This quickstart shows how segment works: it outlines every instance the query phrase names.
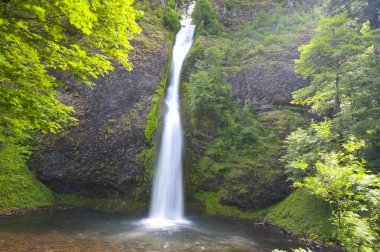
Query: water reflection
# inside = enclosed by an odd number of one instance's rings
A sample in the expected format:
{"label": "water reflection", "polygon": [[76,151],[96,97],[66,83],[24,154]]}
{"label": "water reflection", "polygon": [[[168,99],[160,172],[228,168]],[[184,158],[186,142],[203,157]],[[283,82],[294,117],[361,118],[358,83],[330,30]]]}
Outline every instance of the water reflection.
{"label": "water reflection", "polygon": [[85,210],[57,210],[31,213],[26,215],[0,218],[0,251],[133,251],[242,251],[253,252],[270,251],[275,248],[284,249],[295,248],[301,246],[297,242],[284,235],[256,225],[251,221],[245,221],[236,219],[201,217],[194,216],[188,218],[192,223],[177,224],[163,229],[154,228],[139,220],[120,214],[114,214]]}

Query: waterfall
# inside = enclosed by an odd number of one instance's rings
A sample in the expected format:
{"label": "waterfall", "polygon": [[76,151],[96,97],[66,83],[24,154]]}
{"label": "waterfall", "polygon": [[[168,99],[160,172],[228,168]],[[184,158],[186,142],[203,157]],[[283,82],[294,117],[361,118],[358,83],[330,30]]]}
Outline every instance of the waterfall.
{"label": "waterfall", "polygon": [[166,108],[164,118],[162,138],[159,153],[156,172],[153,183],[153,190],[149,217],[147,221],[152,225],[157,227],[178,223],[185,222],[184,213],[184,199],[182,169],[182,159],[183,135],[180,117],[180,99],[179,88],[181,71],[183,62],[192,45],[195,26],[190,24],[191,20],[189,18],[182,20],[182,27],[176,36],[172,56],[170,79],[165,98],[165,102]]}

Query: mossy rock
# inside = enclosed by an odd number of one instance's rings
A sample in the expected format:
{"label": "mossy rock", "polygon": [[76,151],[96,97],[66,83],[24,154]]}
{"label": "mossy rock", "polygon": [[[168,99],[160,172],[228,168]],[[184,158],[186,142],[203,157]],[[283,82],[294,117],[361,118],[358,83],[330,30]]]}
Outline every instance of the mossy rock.
{"label": "mossy rock", "polygon": [[310,238],[321,241],[326,242],[335,238],[337,234],[337,229],[330,220],[332,216],[331,210],[328,204],[322,200],[312,195],[309,192],[299,189],[295,191],[284,200],[277,204],[265,210],[267,213],[264,219],[269,222],[275,224],[293,232],[295,234],[299,235],[304,234],[308,234]]}
{"label": "mossy rock", "polygon": [[135,214],[145,212],[147,209],[147,204],[140,202],[118,198],[91,198],[83,197],[72,194],[66,194],[64,195],[58,195],[56,204],[60,206],[73,206],[90,208],[103,211],[112,212],[118,212],[131,214]]}
{"label": "mossy rock", "polygon": [[44,185],[39,182],[28,168],[25,163],[26,162],[25,158],[21,153],[21,147],[13,144],[2,143],[0,150],[0,212],[8,211],[16,208],[21,209],[40,207],[50,206],[54,204],[54,197],[52,192]]}

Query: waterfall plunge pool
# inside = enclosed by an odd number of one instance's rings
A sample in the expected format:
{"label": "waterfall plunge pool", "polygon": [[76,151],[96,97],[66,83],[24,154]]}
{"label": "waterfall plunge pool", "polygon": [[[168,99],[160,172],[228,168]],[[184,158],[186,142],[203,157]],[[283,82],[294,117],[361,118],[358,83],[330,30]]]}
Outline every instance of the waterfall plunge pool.
{"label": "waterfall plunge pool", "polygon": [[0,217],[0,251],[174,251],[236,251],[253,252],[270,251],[275,248],[286,249],[302,247],[294,238],[289,237],[282,233],[267,229],[251,221],[232,218],[223,218],[199,216],[188,216],[187,218],[191,223],[173,225],[163,229],[157,229],[142,222],[140,217],[132,217],[124,214],[108,213],[84,209],[56,209],[33,212],[7,217]]}

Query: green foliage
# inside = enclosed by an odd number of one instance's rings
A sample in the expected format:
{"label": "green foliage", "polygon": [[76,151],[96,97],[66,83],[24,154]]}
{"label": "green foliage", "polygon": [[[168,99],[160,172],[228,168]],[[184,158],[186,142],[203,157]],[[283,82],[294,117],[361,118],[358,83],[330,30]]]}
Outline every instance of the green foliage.
{"label": "green foliage", "polygon": [[376,247],[375,243],[379,238],[377,234],[379,221],[378,216],[378,207],[376,207],[380,201],[380,179],[377,175],[371,174],[364,168],[365,161],[357,156],[360,150],[365,146],[365,142],[352,137],[344,139],[339,135],[332,132],[331,125],[331,121],[326,121],[322,123],[312,123],[309,129],[305,130],[299,129],[293,132],[286,140],[287,148],[287,154],[282,157],[286,164],[287,171],[294,182],[294,186],[304,188],[308,190],[313,194],[329,203],[333,214],[331,219],[338,229],[338,237],[342,244],[347,248],[354,251],[372,251]]}
{"label": "green foliage", "polygon": [[379,56],[376,51],[380,46],[380,42],[378,39],[380,36],[380,30],[374,31],[370,31],[367,22],[361,30],[366,45],[366,49],[359,53],[355,59],[349,62],[350,65],[349,70],[344,73],[349,92],[349,95],[344,104],[342,105],[340,114],[336,114],[334,120],[335,128],[341,132],[349,132],[363,139],[368,143],[368,147],[364,150],[366,159],[370,162],[367,167],[374,171],[380,171],[380,165],[379,161],[380,135],[380,75],[378,74],[380,70],[380,63]]}
{"label": "green foliage", "polygon": [[235,217],[255,219],[260,217],[262,216],[262,212],[247,211],[243,211],[233,206],[227,206],[221,203],[221,199],[224,197],[224,193],[221,191],[217,192],[204,192],[196,194],[196,198],[203,203],[204,207],[204,212],[209,215],[220,216],[231,216]]}
{"label": "green foliage", "polygon": [[[306,250],[302,248],[297,248],[299,249],[293,249],[290,251],[297,252],[314,252],[308,248],[306,249],[308,250]],[[272,250],[272,252],[287,252],[283,250],[274,249],[276,250]]]}
{"label": "green foliage", "polygon": [[154,173],[154,168],[153,170],[155,160],[155,156],[157,149],[156,144],[157,143],[153,142],[152,146],[143,150],[139,153],[136,156],[136,157],[135,161],[139,164],[144,168],[144,174],[137,180],[139,181],[135,191],[134,192],[134,201],[138,204],[140,204],[140,202],[149,202],[149,196],[150,198],[152,180]]}
{"label": "green foliage", "polygon": [[14,208],[29,208],[49,206],[53,205],[54,201],[53,193],[45,186],[36,180],[33,173],[29,171],[25,164],[25,158],[21,153],[25,151],[16,145],[7,143],[1,143],[0,148],[0,212],[4,211],[8,211]]}
{"label": "green foliage", "polygon": [[215,10],[212,6],[210,2],[207,0],[198,0],[196,3],[194,10],[192,14],[192,18],[194,22],[197,26],[197,33],[205,35],[205,34],[216,35],[220,32],[220,24]]}
{"label": "green foliage", "polygon": [[[337,238],[351,251],[363,251],[375,248],[379,223],[378,191],[377,178],[366,171],[362,160],[356,156],[371,153],[375,158],[379,156],[379,89],[379,60],[377,54],[379,32],[369,29],[369,24],[358,24],[349,18],[347,12],[331,18],[324,18],[321,22],[314,39],[307,45],[300,48],[301,58],[296,63],[296,72],[312,80],[312,85],[294,93],[294,104],[311,106],[311,111],[334,119],[323,122],[314,121],[308,129],[303,121],[296,113],[281,112],[263,115],[259,120],[275,129],[278,136],[282,138],[294,131],[286,140],[287,154],[283,157],[290,179],[307,190],[298,189],[285,200],[266,211],[266,219],[300,234],[306,232],[313,238],[325,241]],[[214,37],[205,33],[197,38],[189,60],[196,70],[190,77],[187,98],[194,104],[204,104],[204,108],[211,116],[198,118],[201,113],[195,116],[196,107],[188,116],[195,124],[188,134],[191,143],[197,147],[193,169],[193,185],[197,191],[197,197],[205,202],[207,211],[214,214],[239,214],[224,204],[226,199],[249,198],[254,190],[245,185],[246,179],[259,174],[260,179],[265,181],[266,177],[260,174],[260,167],[267,171],[271,171],[270,167],[263,165],[262,159],[272,160],[268,153],[281,152],[279,143],[277,149],[270,145],[264,144],[263,136],[276,142],[269,132],[254,131],[261,126],[254,123],[254,116],[242,113],[240,108],[226,104],[227,96],[223,95],[223,103],[218,105],[217,98],[206,88],[200,87],[201,82],[215,90],[224,85],[223,77],[212,85],[214,75],[232,70],[242,70],[246,65],[264,58],[272,62],[271,54],[285,50],[296,40],[301,41],[305,34],[311,34],[319,17],[318,12],[304,13],[300,12],[288,13],[280,8],[272,13],[264,12],[259,13],[256,18],[236,31],[226,31]],[[334,193],[343,195],[344,201],[349,206],[340,217],[340,225],[334,226],[329,219],[337,223],[337,204],[329,200]],[[362,150],[356,149],[363,144],[350,136],[357,135],[366,140],[371,148]],[[191,85],[195,83],[194,87],[201,89],[200,94],[192,95]],[[251,119],[248,123],[241,121],[240,113]],[[312,190],[318,190],[325,193],[317,194]],[[233,3],[224,3],[229,9]],[[223,126],[223,131],[219,129],[218,123]],[[196,100],[198,96],[203,98]],[[267,176],[279,176],[271,174]]]}
{"label": "green foliage", "polygon": [[[319,16],[318,12],[314,11],[306,13],[300,12],[294,12],[290,13],[280,9],[272,13],[261,11],[256,18],[244,24],[244,26],[235,31],[231,31],[221,34],[214,43],[221,47],[225,53],[228,60],[224,61],[230,66],[237,66],[261,59],[261,57],[266,56],[266,60],[270,62],[275,62],[279,60],[277,54],[291,49],[294,43],[301,40],[312,32],[317,24]],[[273,53],[274,55],[270,57]]]}
{"label": "green foliage", "polygon": [[[62,71],[75,77],[75,83],[93,85],[90,81],[113,70],[111,62],[120,64],[130,70],[131,65],[127,58],[131,48],[130,40],[135,39],[144,46],[157,50],[157,42],[153,38],[163,39],[165,34],[162,30],[162,18],[151,14],[155,11],[145,4],[139,1],[138,6],[150,12],[144,16],[132,6],[133,1],[126,0],[118,1],[53,1],[54,3],[29,0],[20,2],[11,0],[0,4],[0,145],[3,150],[11,148],[13,153],[6,156],[1,155],[0,209],[9,209],[13,207],[24,208],[53,205],[53,196],[50,191],[36,180],[25,164],[30,151],[29,146],[37,130],[56,133],[62,126],[77,122],[73,117],[73,109],[58,100],[60,93],[56,90],[64,90],[65,84],[58,77]],[[139,202],[128,201],[87,199],[82,206],[110,209],[122,208],[129,209],[142,206]],[[159,98],[154,98],[152,111],[148,117],[147,141],[151,140],[153,133],[159,126],[158,115],[159,105],[163,96],[166,82],[166,76],[157,91]],[[147,164],[152,158],[154,150],[150,149],[139,156],[140,161]],[[137,18],[147,35],[134,36],[141,30],[136,23]],[[142,191],[146,177],[142,177],[138,190]],[[141,196],[136,191],[136,197]]]}
{"label": "green foliage", "polygon": [[[245,108],[237,108],[231,97],[231,88],[225,80],[223,73],[223,60],[225,56],[224,52],[217,46],[204,45],[202,39],[198,39],[190,55],[190,60],[194,60],[197,71],[189,76],[189,82],[185,85],[186,95],[183,100],[186,105],[185,117],[189,118],[190,126],[187,130],[187,135],[190,141],[196,144],[195,148],[200,148],[201,153],[198,157],[198,162],[194,162],[191,182],[195,192],[214,191],[225,187],[226,198],[236,200],[246,197],[254,201],[255,195],[251,193],[263,194],[262,186],[271,183],[281,175],[281,171],[274,168],[277,164],[268,161],[280,148],[277,137],[261,123],[256,119],[254,114]],[[248,182],[250,177],[260,178],[254,183]],[[215,181],[220,181],[215,186]]]}
{"label": "green foliage", "polygon": [[[150,109],[146,118],[146,124],[144,132],[145,137],[145,141],[152,143],[153,141],[154,135],[160,126],[160,111],[162,102],[164,98],[166,85],[168,80],[168,78],[170,71],[170,63],[171,55],[169,55],[169,59],[166,66],[165,71],[160,82],[157,87],[155,91],[154,97],[152,99],[151,105]],[[167,42],[171,45],[173,44],[174,38],[173,36],[167,36]],[[153,32],[158,29],[160,29],[159,24],[154,24],[154,26],[150,28],[152,33]],[[156,10],[155,12],[161,20],[162,10]],[[153,46],[155,49],[156,45],[154,42]]]}
{"label": "green foliage", "polygon": [[301,114],[286,108],[282,108],[281,110],[272,111],[261,114],[260,121],[264,122],[266,125],[270,125],[276,132],[279,137],[283,139],[298,128],[305,128],[307,125],[305,118]]}
{"label": "green foliage", "polygon": [[226,7],[226,9],[229,11],[237,4],[241,1],[239,0],[226,0],[221,3]]}
{"label": "green foliage", "polygon": [[190,58],[196,59],[195,64],[198,71],[190,75],[188,86],[188,93],[189,111],[191,115],[191,123],[198,126],[216,124],[212,127],[225,126],[231,123],[231,114],[234,109],[233,103],[231,99],[231,88],[225,80],[221,66],[223,61],[224,54],[222,50],[215,46],[205,47],[201,44],[196,43],[195,48],[191,52]]}
{"label": "green foliage", "polygon": [[175,33],[181,28],[181,25],[180,20],[181,16],[170,7],[166,5],[165,9],[161,10],[162,16],[163,24],[168,31]]}
{"label": "green foliage", "polygon": [[[337,236],[342,244],[350,251],[377,251],[379,247],[379,211],[380,179],[378,175],[370,173],[365,167],[366,161],[362,158],[365,154],[375,160],[379,154],[374,154],[378,146],[379,125],[380,119],[378,94],[380,94],[379,77],[379,62],[374,48],[378,45],[378,31],[369,30],[369,23],[363,24],[360,30],[353,20],[349,20],[347,12],[322,20],[315,36],[309,44],[300,48],[301,57],[296,62],[296,72],[313,79],[311,85],[293,93],[293,103],[310,106],[310,111],[333,118],[321,123],[312,123],[308,129],[298,129],[286,138],[287,152],[283,157],[290,179],[294,181],[294,186],[305,188],[314,194],[330,204],[333,214],[331,219],[338,229]],[[366,140],[367,146],[363,140],[358,140],[354,135]]]}
{"label": "green foliage", "polygon": [[[333,211],[333,221],[338,227],[339,232],[338,235],[340,240],[346,248],[362,251],[372,251],[374,242],[378,237],[375,231],[371,229],[369,218],[362,217],[367,212],[370,217],[373,211],[372,206],[378,204],[380,199],[380,179],[377,175],[369,174],[364,168],[364,161],[357,158],[354,154],[364,146],[364,142],[353,139],[343,144],[344,151],[325,153],[321,154],[320,159],[316,161],[314,166],[315,172],[315,176],[306,177],[304,182],[296,182],[294,186],[307,188],[315,194],[331,204]],[[300,162],[299,166],[304,165]]]}
{"label": "green foliage", "polygon": [[261,44],[259,44],[255,46],[255,54],[260,55],[265,53],[265,49],[263,45]]}
{"label": "green foliage", "polygon": [[300,59],[295,61],[295,72],[306,77],[312,76],[312,84],[293,93],[293,103],[298,104],[311,106],[311,111],[325,116],[329,111],[334,110],[335,113],[339,112],[346,96],[344,93],[345,83],[343,72],[347,70],[348,64],[359,52],[364,50],[364,46],[361,37],[354,28],[348,18],[346,13],[330,18],[326,18],[321,21],[317,31],[318,33],[308,44],[299,48],[300,54]]}
{"label": "green foliage", "polygon": [[128,0],[118,1],[54,1],[54,4],[46,1],[29,0],[20,2],[15,0],[6,1],[0,5],[0,103],[0,141],[11,141],[15,138],[25,138],[30,130],[38,129],[44,132],[56,132],[65,124],[75,121],[72,117],[73,109],[60,102],[56,97],[60,94],[55,90],[63,84],[47,70],[52,69],[56,72],[69,71],[77,80],[89,84],[89,78],[96,78],[113,70],[110,60],[114,60],[131,70],[128,58],[128,53],[132,48],[129,42],[140,29],[134,20],[142,15],[132,7],[132,1]]}
{"label": "green foliage", "polygon": [[331,120],[319,123],[311,123],[310,127],[306,129],[299,128],[291,133],[286,139],[285,143],[287,150],[286,154],[282,156],[282,160],[285,164],[286,171],[290,179],[294,182],[303,180],[307,176],[313,175],[315,171],[312,166],[320,157],[321,153],[332,149],[336,147],[335,140],[336,142],[337,135],[331,134]]}
{"label": "green foliage", "polygon": [[[188,109],[185,115],[191,123],[187,135],[191,142],[196,143],[195,148],[199,148],[202,153],[198,158],[198,162],[194,162],[192,172],[192,186],[194,192],[211,192],[225,187],[226,199],[238,200],[245,198],[253,202],[256,196],[264,193],[263,187],[271,183],[280,176],[282,171],[274,168],[278,163],[269,161],[271,156],[278,152],[280,147],[277,137],[261,123],[256,119],[254,114],[245,108],[237,108],[230,97],[231,89],[224,79],[222,67],[224,55],[223,51],[214,46],[208,47],[196,45],[190,57],[196,60],[195,65],[198,71],[190,75],[189,81],[186,85],[186,96],[184,100]],[[255,183],[250,182],[250,178],[255,178]],[[268,204],[263,202],[256,206]]]}
{"label": "green foliage", "polygon": [[217,123],[217,125],[224,125],[228,124],[228,111],[232,106],[232,102],[230,98],[231,92],[231,88],[222,78],[217,69],[213,69],[210,71],[200,71],[190,76],[189,87],[190,111],[193,116],[193,119],[204,123]]}
{"label": "green foliage", "polygon": [[[153,97],[151,103],[149,111],[146,117],[146,123],[144,131],[145,141],[147,144],[146,148],[137,154],[135,161],[144,168],[144,175],[139,178],[139,183],[135,192],[135,200],[148,202],[151,184],[151,180],[153,176],[153,168],[155,159],[156,147],[157,143],[156,142],[155,136],[161,125],[160,121],[161,121],[160,115],[162,103],[164,98],[166,85],[170,71],[170,63],[171,55],[169,55],[169,59],[166,66],[165,71],[160,82],[157,86]],[[150,28],[150,32],[155,33],[160,27],[163,13],[162,9],[154,11],[156,19],[152,26]],[[166,38],[168,43],[172,45],[174,40],[173,32],[166,32]],[[156,42],[153,40],[153,50],[156,50]],[[149,13],[145,15],[148,16]]]}
{"label": "green foliage", "polygon": [[[277,191],[270,189],[272,184],[276,184],[283,174],[282,166],[276,159],[282,151],[282,145],[278,137],[284,138],[292,128],[305,124],[299,115],[287,110],[278,112],[276,116],[259,121],[257,113],[252,111],[248,107],[237,107],[231,97],[231,88],[226,81],[225,73],[240,68],[248,57],[253,60],[252,56],[264,55],[271,51],[282,50],[289,44],[294,41],[294,34],[302,35],[315,25],[317,18],[317,12],[298,15],[279,10],[274,13],[261,12],[257,18],[237,31],[220,32],[216,36],[199,30],[196,40],[187,60],[187,67],[191,66],[192,72],[188,75],[184,90],[184,97],[182,103],[187,121],[186,137],[192,150],[191,169],[191,183],[192,191],[198,193],[214,193],[220,189],[224,190],[224,197],[219,204],[240,204],[236,202],[250,202],[260,208],[282,198]],[[273,196],[272,200],[256,202],[255,198],[269,198],[277,193],[277,198]],[[205,1],[198,1],[200,7]],[[199,8],[199,11],[206,9]]]}
{"label": "green foliage", "polygon": [[298,189],[292,193],[285,199],[279,203],[271,207],[266,210],[267,213],[264,219],[269,222],[280,226],[291,231],[296,234],[302,234],[306,233],[313,239],[325,242],[331,240],[331,238],[336,237],[336,227],[329,221],[329,217],[331,217],[331,211],[328,204],[306,191],[301,189]]}
{"label": "green foliage", "polygon": [[274,13],[262,12],[254,19],[244,24],[245,25],[236,30],[225,30],[216,36],[209,36],[198,29],[198,35],[201,34],[204,36],[198,36],[191,52],[192,54],[199,50],[194,47],[208,47],[212,46],[217,48],[224,53],[222,60],[223,66],[227,66],[233,68],[240,68],[246,64],[259,60],[266,55],[266,62],[272,63],[278,61],[278,54],[288,50],[293,50],[292,48],[297,41],[302,41],[306,35],[312,33],[316,26],[319,18],[319,14],[316,10],[307,13],[299,12],[288,12],[278,8]]}
{"label": "green foliage", "polygon": [[340,224],[341,226],[339,234],[339,239],[346,248],[350,251],[378,251],[379,244],[375,245],[374,243],[379,236],[371,229],[367,220],[359,215],[351,211],[345,211],[340,217]]}
{"label": "green foliage", "polygon": [[380,62],[375,48],[379,46],[379,31],[373,31],[369,29],[369,23],[364,23],[359,33],[358,28],[352,20],[348,19],[347,14],[343,13],[332,18],[324,19],[321,23],[316,37],[307,45],[300,48],[301,58],[296,61],[296,71],[306,77],[312,76],[312,84],[293,93],[294,103],[311,106],[311,112],[333,117],[334,130],[342,135],[353,134],[368,141],[367,156],[370,162],[370,166],[378,169],[375,152],[378,152],[380,128],[380,77],[378,73],[380,68]]}
{"label": "green foliage", "polygon": [[378,29],[380,26],[379,20],[380,4],[380,0],[353,0],[349,1],[341,0],[326,0],[324,6],[327,12],[332,15],[343,12],[348,12],[352,18],[362,20],[362,22],[369,21],[372,29]]}
{"label": "green foliage", "polygon": [[164,97],[166,84],[167,82],[169,68],[167,65],[166,71],[157,88],[151,104],[151,108],[146,118],[146,126],[144,131],[145,137],[145,141],[150,143],[153,139],[154,135],[159,128],[160,124],[160,113],[161,103]]}

